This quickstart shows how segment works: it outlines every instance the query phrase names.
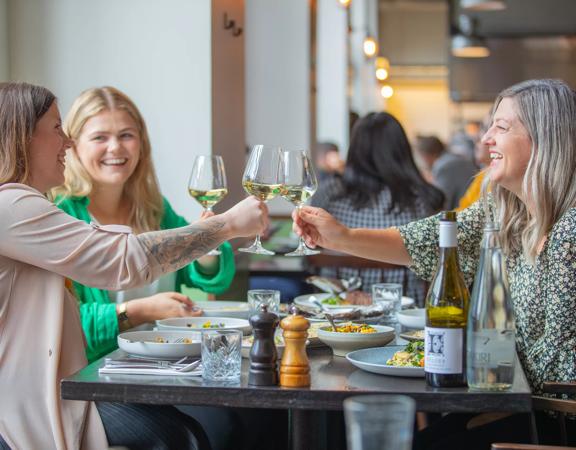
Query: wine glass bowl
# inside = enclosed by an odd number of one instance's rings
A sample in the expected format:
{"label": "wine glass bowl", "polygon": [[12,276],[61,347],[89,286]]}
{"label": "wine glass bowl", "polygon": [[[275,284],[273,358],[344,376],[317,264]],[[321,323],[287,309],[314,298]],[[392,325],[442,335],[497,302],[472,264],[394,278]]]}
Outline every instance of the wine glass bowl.
{"label": "wine glass bowl", "polygon": [[[297,150],[295,151],[283,151],[281,157],[281,166],[279,180],[281,184],[281,196],[299,209],[313,196],[317,189],[318,185],[317,179],[310,159],[304,150]],[[320,253],[318,250],[314,250],[307,247],[302,237],[300,237],[298,247],[292,252],[285,254],[285,256],[299,256],[312,255]]]}
{"label": "wine glass bowl", "polygon": [[[264,202],[269,201],[281,193],[281,186],[278,180],[280,163],[281,152],[279,147],[263,145],[255,145],[252,149],[243,175],[242,184],[245,191],[250,195],[252,195]],[[274,252],[267,250],[262,247],[260,236],[257,235],[253,244],[245,248],[239,248],[238,250],[244,252],[268,255],[274,255]]]}
{"label": "wine glass bowl", "polygon": [[[189,195],[193,198],[207,211],[212,211],[212,208],[226,196],[228,192],[225,169],[222,157],[218,155],[197,155],[194,161],[188,185],[188,189]],[[219,250],[215,249],[206,254],[214,256],[222,254]]]}

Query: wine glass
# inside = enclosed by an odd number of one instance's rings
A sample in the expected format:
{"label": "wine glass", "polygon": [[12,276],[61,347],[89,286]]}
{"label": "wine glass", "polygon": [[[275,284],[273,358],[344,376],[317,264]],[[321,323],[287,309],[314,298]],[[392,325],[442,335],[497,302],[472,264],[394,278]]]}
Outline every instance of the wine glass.
{"label": "wine glass", "polygon": [[[247,193],[256,197],[265,202],[274,198],[280,193],[280,184],[278,180],[281,152],[280,148],[275,146],[255,145],[252,149],[246,166],[244,172],[242,183],[243,187]],[[268,255],[274,255],[274,252],[264,249],[261,243],[260,236],[257,235],[253,244],[246,248],[239,248],[238,250],[244,252]]]}
{"label": "wine glass", "polygon": [[[188,193],[207,211],[212,211],[213,206],[223,199],[228,193],[224,163],[222,157],[218,155],[199,155],[195,157],[188,185]],[[222,253],[217,249],[213,249],[206,255],[216,256]]]}
{"label": "wine glass", "polygon": [[[279,180],[281,184],[281,194],[283,198],[292,203],[300,210],[305,202],[315,194],[318,185],[315,173],[310,160],[305,151],[298,150],[296,151],[283,151],[281,157],[281,167]],[[321,252],[307,247],[302,237],[300,237],[298,247],[292,252],[285,254],[285,256],[296,256],[313,255]]]}

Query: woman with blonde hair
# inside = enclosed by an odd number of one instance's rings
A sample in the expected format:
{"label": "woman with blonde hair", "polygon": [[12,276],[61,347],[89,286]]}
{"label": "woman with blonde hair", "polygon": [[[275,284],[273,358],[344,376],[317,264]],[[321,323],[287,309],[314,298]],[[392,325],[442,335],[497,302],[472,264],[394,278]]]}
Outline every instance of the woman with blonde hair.
{"label": "woman with blonde hair", "polygon": [[[73,143],[67,154],[64,184],[53,191],[56,205],[71,215],[88,223],[127,225],[136,233],[181,227],[188,224],[185,219],[175,213],[170,204],[160,193],[152,160],[151,147],[146,125],[138,109],[128,96],[113,87],[87,89],[75,100],[64,122],[64,129]],[[229,287],[235,271],[232,249],[228,243],[222,243],[220,256],[204,256],[174,273],[169,273],[150,285],[122,292],[111,292],[74,282],[74,288],[80,303],[80,314],[87,341],[87,358],[92,361],[117,348],[116,340],[118,332],[131,326],[171,317],[201,315],[200,311],[187,296],[180,293],[181,286],[195,287],[211,293],[221,293]],[[203,213],[203,218],[209,217],[212,213]]]}
{"label": "woman with blonde hair", "polygon": [[[461,268],[468,283],[472,283],[478,260],[483,226],[490,210],[499,223],[502,247],[505,253],[517,328],[517,352],[534,394],[541,394],[544,381],[576,381],[576,264],[576,184],[573,179],[576,168],[576,92],[560,80],[529,80],[506,89],[496,98],[490,126],[481,140],[488,148],[491,160],[488,175],[492,193],[458,214],[458,237]],[[367,258],[408,266],[423,278],[430,280],[436,267],[439,215],[398,227],[376,230],[346,228],[323,210],[306,207],[295,220],[295,232],[305,236],[308,245],[317,245]],[[470,449],[489,448],[486,442],[519,439],[513,434],[529,428],[514,415],[470,430],[474,423],[463,420],[450,422],[452,414],[441,420],[448,424],[446,429],[461,435],[454,437],[445,432],[423,434],[416,448],[439,449],[461,448],[464,441]],[[553,422],[544,414],[538,417],[541,435],[554,437],[560,435]],[[572,429],[572,439],[576,441],[576,430]]]}
{"label": "woman with blonde hair", "polygon": [[171,407],[85,402],[60,399],[60,379],[71,375],[87,364],[76,299],[65,286],[65,277],[103,289],[127,289],[148,283],[166,273],[178,270],[227,240],[264,231],[267,225],[267,207],[252,196],[224,213],[184,227],[135,235],[127,228],[93,224],[89,225],[66,214],[47,200],[44,193],[64,182],[64,155],[71,143],[62,130],[60,116],[54,95],[45,88],[24,83],[0,83],[0,247],[0,448],[43,449],[103,449],[110,445],[122,445],[132,449],[197,449],[190,425],[191,419]]}

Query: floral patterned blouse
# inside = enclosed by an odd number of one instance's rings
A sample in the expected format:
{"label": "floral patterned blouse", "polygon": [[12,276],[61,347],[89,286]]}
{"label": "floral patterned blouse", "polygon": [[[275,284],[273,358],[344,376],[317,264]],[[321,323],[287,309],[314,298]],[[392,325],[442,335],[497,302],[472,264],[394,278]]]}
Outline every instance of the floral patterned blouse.
{"label": "floral patterned blouse", "polygon": [[[517,351],[524,370],[534,393],[541,394],[543,381],[576,381],[576,208],[572,208],[553,226],[543,249],[537,258],[535,266],[531,266],[520,251],[506,257],[506,262],[516,321],[517,334],[516,339]],[[424,279],[431,280],[435,271],[438,255],[439,214],[398,228],[413,262],[411,269]],[[472,284],[479,258],[480,246],[485,218],[481,200],[458,214],[458,237],[460,266],[468,285]]]}

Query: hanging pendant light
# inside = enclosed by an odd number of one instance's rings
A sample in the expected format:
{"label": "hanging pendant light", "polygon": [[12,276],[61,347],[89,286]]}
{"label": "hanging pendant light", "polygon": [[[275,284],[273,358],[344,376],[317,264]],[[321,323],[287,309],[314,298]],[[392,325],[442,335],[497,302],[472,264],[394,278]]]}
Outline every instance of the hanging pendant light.
{"label": "hanging pendant light", "polygon": [[463,10],[474,11],[497,11],[506,9],[507,6],[505,0],[460,0],[460,6]]}
{"label": "hanging pendant light", "polygon": [[451,49],[452,55],[456,57],[473,58],[482,58],[490,56],[490,51],[483,38],[477,36],[476,31],[477,21],[466,15],[460,15],[458,22],[459,33],[452,36],[451,43]]}

